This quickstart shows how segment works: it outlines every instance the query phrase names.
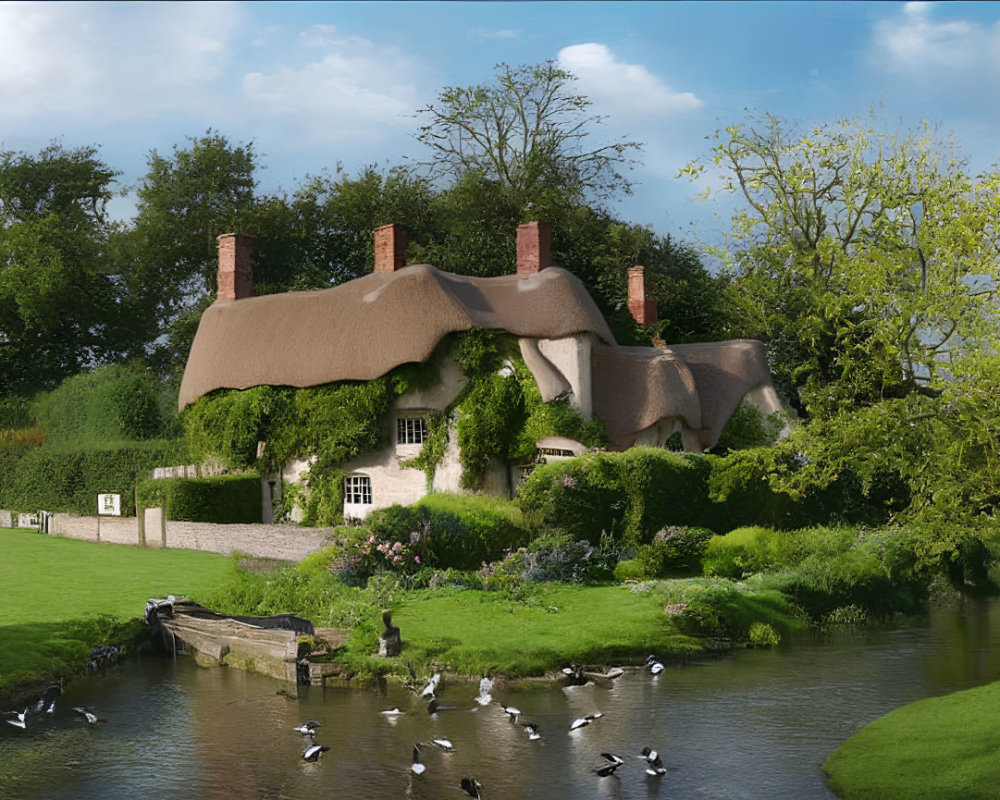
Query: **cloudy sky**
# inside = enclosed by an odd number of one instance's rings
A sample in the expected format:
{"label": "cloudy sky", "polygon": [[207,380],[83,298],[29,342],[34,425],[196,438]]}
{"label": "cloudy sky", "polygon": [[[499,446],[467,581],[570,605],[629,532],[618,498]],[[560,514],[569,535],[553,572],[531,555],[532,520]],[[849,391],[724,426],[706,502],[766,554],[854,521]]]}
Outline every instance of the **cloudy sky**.
{"label": "cloudy sky", "polygon": [[[0,2],[0,149],[36,152],[54,139],[69,147],[98,144],[103,161],[120,171],[123,188],[144,174],[149,151],[168,153],[174,145],[211,128],[238,142],[253,141],[265,167],[260,184],[265,191],[293,191],[308,176],[342,164],[350,173],[367,164],[392,164],[423,155],[413,136],[416,110],[432,101],[443,86],[487,82],[499,61],[514,65],[554,59],[579,77],[576,88],[592,99],[595,111],[609,117],[596,137],[626,135],[646,143],[635,195],[613,206],[619,216],[691,239],[712,240],[724,224],[714,217],[712,207],[693,198],[699,188],[675,177],[679,167],[707,151],[712,131],[745,118],[745,109],[765,110],[787,118],[816,122],[861,114],[874,105],[905,127],[927,118],[956,133],[976,169],[1000,161],[1000,3],[782,2],[761,3],[551,2],[412,2],[213,3],[209,2],[57,3]],[[116,214],[128,218],[132,208],[128,197],[115,202]]]}

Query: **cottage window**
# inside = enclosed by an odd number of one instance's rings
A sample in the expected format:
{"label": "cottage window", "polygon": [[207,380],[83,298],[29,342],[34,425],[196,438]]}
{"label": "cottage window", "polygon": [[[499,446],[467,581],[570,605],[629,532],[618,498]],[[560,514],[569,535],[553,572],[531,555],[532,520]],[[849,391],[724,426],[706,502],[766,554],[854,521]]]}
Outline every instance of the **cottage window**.
{"label": "cottage window", "polygon": [[368,505],[372,505],[372,492],[371,481],[369,477],[364,475],[354,475],[344,478],[344,504]]}
{"label": "cottage window", "polygon": [[427,427],[424,418],[401,418],[397,419],[397,444],[423,444],[427,437]]}

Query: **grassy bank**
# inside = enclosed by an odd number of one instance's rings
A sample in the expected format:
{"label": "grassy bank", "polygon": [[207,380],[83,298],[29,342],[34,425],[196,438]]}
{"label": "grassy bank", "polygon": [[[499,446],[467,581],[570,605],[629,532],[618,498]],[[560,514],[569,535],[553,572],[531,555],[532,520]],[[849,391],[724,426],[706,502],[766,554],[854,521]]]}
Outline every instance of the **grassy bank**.
{"label": "grassy bank", "polygon": [[985,800],[996,797],[1000,780],[1000,715],[1000,686],[999,682],[946,696],[922,700],[898,709],[870,724],[843,744],[824,764],[830,787],[844,800]]}
{"label": "grassy bank", "polygon": [[144,550],[108,544],[96,544],[13,529],[0,529],[0,676],[0,700],[14,695],[20,687],[42,680],[54,680],[82,669],[92,648],[129,636],[128,621],[142,617],[146,599],[171,593],[197,596],[226,580],[232,570],[231,561],[214,554],[181,550]]}

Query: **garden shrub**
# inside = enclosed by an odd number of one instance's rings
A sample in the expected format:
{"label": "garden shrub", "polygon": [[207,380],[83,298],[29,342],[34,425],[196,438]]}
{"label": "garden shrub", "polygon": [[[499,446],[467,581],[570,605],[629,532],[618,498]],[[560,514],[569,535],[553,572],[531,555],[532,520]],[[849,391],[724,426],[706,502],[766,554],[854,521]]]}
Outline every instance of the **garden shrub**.
{"label": "garden shrub", "polygon": [[643,571],[645,577],[651,578],[671,576],[701,574],[701,559],[709,541],[713,538],[712,532],[706,528],[671,526],[658,531],[650,543],[639,547],[636,557]]}
{"label": "garden shrub", "polygon": [[166,520],[223,523],[259,523],[262,517],[260,476],[256,474],[243,475],[231,475],[203,478],[172,478],[143,481],[138,487],[139,502],[142,507],[162,507]]}
{"label": "garden shrub", "polygon": [[711,467],[705,457],[674,453],[660,449],[636,447],[622,453],[590,453],[570,460],[539,466],[518,489],[516,501],[532,523],[540,527],[560,527],[574,538],[598,543],[603,532],[609,534],[624,545],[632,547],[651,541],[656,532],[666,525],[706,525],[720,516],[708,497],[708,473]]}
{"label": "garden shrub", "polygon": [[[736,529],[723,536],[715,536],[708,541],[702,562],[704,575],[740,579],[749,574],[765,571],[773,571],[797,565],[813,547],[824,549],[823,543],[827,535],[796,531],[779,531],[758,527],[746,527]],[[837,537],[850,539],[854,534],[847,529],[840,529]],[[833,547],[837,552],[847,547],[848,541]],[[810,536],[817,537],[814,545],[810,545]],[[828,542],[824,548],[829,551],[831,546]]]}
{"label": "garden shrub", "polygon": [[520,515],[516,507],[508,501],[477,495],[459,495],[429,494],[413,506],[425,514],[429,527],[429,545],[436,567],[464,570],[476,570],[484,563],[501,559],[510,551],[527,543],[530,535],[519,519]]}
{"label": "garden shrub", "polygon": [[574,540],[567,533],[549,532],[534,539],[527,545],[510,554],[496,569],[501,572],[515,574],[523,581],[540,582],[595,583],[608,582],[613,576],[618,554],[609,540],[604,540],[598,547],[585,540]]}

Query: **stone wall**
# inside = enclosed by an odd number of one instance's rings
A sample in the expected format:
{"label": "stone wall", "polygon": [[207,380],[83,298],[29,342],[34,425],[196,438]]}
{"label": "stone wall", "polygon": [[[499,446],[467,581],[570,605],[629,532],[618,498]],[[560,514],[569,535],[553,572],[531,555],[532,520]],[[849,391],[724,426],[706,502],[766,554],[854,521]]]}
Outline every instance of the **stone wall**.
{"label": "stone wall", "polygon": [[[227,555],[237,551],[254,557],[296,561],[327,546],[331,529],[259,524],[230,525],[224,524],[163,521],[158,509],[146,509],[142,526],[136,517],[93,517],[62,513],[50,515],[50,534],[81,540],[156,548],[191,549]],[[0,527],[11,527],[3,524],[11,512],[0,510]]]}

